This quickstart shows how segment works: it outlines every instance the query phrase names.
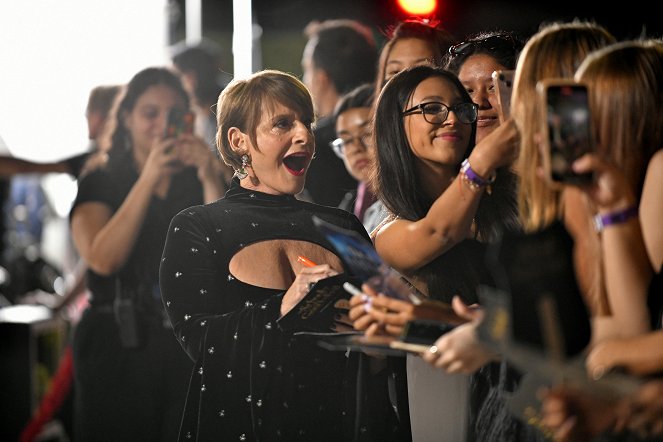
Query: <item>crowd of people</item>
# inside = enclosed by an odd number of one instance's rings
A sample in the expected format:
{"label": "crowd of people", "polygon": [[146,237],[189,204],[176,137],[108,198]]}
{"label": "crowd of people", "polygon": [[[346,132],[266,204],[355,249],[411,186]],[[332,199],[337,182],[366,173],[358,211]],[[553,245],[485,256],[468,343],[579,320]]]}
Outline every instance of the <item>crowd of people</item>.
{"label": "crowd of people", "polygon": [[[663,440],[663,285],[663,230],[658,222],[663,211],[663,114],[657,109],[663,97],[663,40],[653,38],[619,41],[601,24],[578,20],[543,24],[531,37],[500,29],[457,37],[433,20],[406,20],[386,30],[381,49],[368,26],[345,18],[310,24],[302,59],[303,79],[270,68],[222,85],[212,71],[218,70],[205,48],[182,48],[173,55],[173,66],[147,67],[113,91],[112,107],[102,119],[105,135],[74,169],[79,189],[70,213],[71,236],[86,270],[87,307],[74,329],[72,344],[74,409],[72,441],[213,441],[640,441]],[[556,225],[570,236],[578,295],[586,308],[592,336],[580,355],[583,375],[562,381],[510,357],[513,335],[496,344],[484,337],[488,309],[479,293],[483,287],[504,288],[488,255],[506,239],[536,234]],[[366,280],[334,318],[336,332],[360,334],[369,339],[400,340],[415,322],[451,323],[450,330],[428,342],[425,351],[382,352],[372,348],[335,351],[319,346],[319,335],[282,330],[278,319],[295,310],[320,280],[341,276],[357,278],[316,224],[317,218],[349,231],[370,244],[419,302],[391,297]],[[543,80],[563,80],[587,86],[594,150],[571,161],[572,172],[593,176],[589,184],[552,181],[548,175],[543,127],[549,121],[539,86]],[[502,120],[493,72],[514,71],[510,116]],[[172,109],[196,115],[194,130],[170,134],[166,131]],[[513,404],[526,387],[526,380],[537,379],[534,415]],[[568,322],[568,318],[552,314],[531,333]],[[542,246],[540,265],[555,268]],[[551,358],[548,347],[533,350],[539,359]],[[538,318],[537,305],[519,306]]]}

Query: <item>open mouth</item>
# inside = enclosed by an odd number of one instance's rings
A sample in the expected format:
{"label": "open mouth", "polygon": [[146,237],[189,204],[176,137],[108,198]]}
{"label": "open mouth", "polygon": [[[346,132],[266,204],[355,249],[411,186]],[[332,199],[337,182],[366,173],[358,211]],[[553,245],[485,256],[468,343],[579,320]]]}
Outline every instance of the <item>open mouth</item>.
{"label": "open mouth", "polygon": [[308,163],[309,155],[304,152],[299,153],[295,153],[291,155],[284,157],[283,161],[284,165],[288,171],[292,174],[296,176],[300,176],[304,174]]}

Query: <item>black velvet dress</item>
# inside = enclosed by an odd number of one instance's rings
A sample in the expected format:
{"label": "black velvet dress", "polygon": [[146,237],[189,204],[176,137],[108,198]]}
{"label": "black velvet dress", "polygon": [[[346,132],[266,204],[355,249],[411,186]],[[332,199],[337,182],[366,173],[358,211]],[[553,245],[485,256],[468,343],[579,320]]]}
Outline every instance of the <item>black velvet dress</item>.
{"label": "black velvet dress", "polygon": [[[192,207],[179,213],[171,222],[160,270],[162,297],[174,328],[175,335],[195,364],[191,379],[179,440],[268,441],[312,441],[399,440],[386,394],[386,381],[378,399],[362,389],[362,399],[358,402],[358,385],[365,385],[367,380],[357,376],[363,363],[361,354],[329,351],[321,348],[311,336],[294,336],[281,331],[277,324],[283,291],[250,285],[237,279],[228,271],[231,258],[244,247],[252,243],[277,239],[306,241],[334,250],[313,224],[312,215],[367,236],[357,217],[339,209],[320,206],[299,200],[289,195],[271,195],[242,188],[235,177],[225,198],[209,205]],[[370,404],[371,411],[356,405],[363,400]],[[255,262],[256,270],[260,270],[261,262]]]}

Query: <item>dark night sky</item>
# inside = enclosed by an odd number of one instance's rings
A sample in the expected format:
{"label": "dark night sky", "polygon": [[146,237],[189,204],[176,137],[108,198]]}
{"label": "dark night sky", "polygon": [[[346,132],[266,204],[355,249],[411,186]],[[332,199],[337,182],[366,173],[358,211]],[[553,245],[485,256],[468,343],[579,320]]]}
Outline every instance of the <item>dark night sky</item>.
{"label": "dark night sky", "polygon": [[[469,34],[487,30],[503,30],[514,31],[523,38],[527,38],[537,31],[542,22],[567,21],[576,18],[595,21],[605,26],[619,39],[637,38],[643,34],[648,37],[663,37],[663,21],[644,0],[633,0],[609,9],[606,3],[589,2],[581,0],[534,1],[498,0],[439,0],[438,12],[433,16],[459,39]],[[380,45],[384,40],[381,31],[400,20],[408,18],[399,8],[395,0],[253,0],[254,18],[264,31],[261,41],[262,51],[262,67],[278,69],[300,74],[301,52],[306,41],[302,31],[310,21],[334,18],[354,18],[372,28]],[[203,35],[219,43],[222,48],[224,70],[230,73],[232,69],[231,37],[232,29],[232,0],[203,0]],[[184,37],[183,17],[179,18],[173,30],[173,42]],[[185,0],[176,0],[182,7]]]}
{"label": "dark night sky", "polygon": [[[594,20],[605,26],[619,38],[633,38],[640,36],[644,25],[648,36],[663,36],[663,20],[652,11],[652,3],[638,0],[617,3],[615,7],[608,7],[606,2],[589,2],[581,0],[529,1],[440,0],[437,17],[450,31],[459,36],[482,30],[500,28],[516,31],[526,37],[534,33],[542,21],[567,20],[577,17]],[[356,18],[369,25],[380,28],[393,23],[399,19],[406,18],[396,5],[396,0],[253,0],[254,10],[258,23],[267,31],[271,29],[302,29],[310,20],[343,17]],[[213,29],[231,26],[232,20],[231,8],[232,0],[203,0],[204,28]]]}

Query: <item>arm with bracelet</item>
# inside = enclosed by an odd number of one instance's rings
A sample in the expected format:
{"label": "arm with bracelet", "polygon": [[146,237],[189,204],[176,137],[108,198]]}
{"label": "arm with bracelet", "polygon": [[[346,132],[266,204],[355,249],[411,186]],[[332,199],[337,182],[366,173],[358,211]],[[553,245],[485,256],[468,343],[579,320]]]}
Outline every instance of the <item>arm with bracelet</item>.
{"label": "arm with bracelet", "polygon": [[596,177],[594,184],[583,189],[598,208],[593,220],[600,236],[606,288],[613,319],[617,323],[615,328],[623,336],[642,333],[650,330],[650,323],[647,305],[647,294],[653,271],[646,252],[639,220],[636,199],[623,174],[617,167],[601,159],[594,154],[588,154],[573,163],[574,171],[582,172],[592,171]]}
{"label": "arm with bracelet", "polygon": [[510,164],[517,141],[518,133],[514,123],[509,121],[496,129],[472,149],[470,155],[463,161],[458,173],[450,184],[435,183],[442,187],[447,186],[435,200],[425,216],[415,221],[397,219],[381,228],[375,239],[376,249],[390,265],[406,275],[410,270],[419,268],[441,255],[466,238],[474,236],[472,229],[474,217],[482,197],[486,191],[490,191],[490,185],[494,182],[497,169]]}

